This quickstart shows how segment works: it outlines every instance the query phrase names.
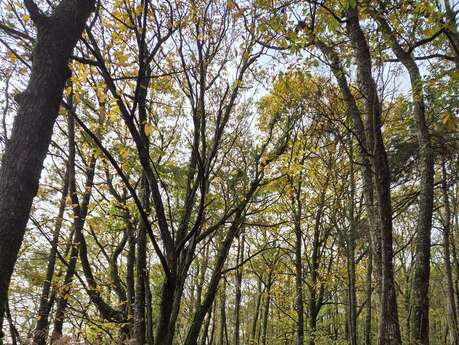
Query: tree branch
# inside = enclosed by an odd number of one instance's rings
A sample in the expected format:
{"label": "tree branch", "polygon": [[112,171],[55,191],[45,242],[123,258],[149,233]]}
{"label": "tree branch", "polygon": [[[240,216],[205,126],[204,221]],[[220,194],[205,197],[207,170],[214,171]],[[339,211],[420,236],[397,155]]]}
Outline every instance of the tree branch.
{"label": "tree branch", "polygon": [[24,4],[32,20],[37,27],[41,26],[45,24],[48,18],[48,17],[43,14],[33,0],[24,0]]}

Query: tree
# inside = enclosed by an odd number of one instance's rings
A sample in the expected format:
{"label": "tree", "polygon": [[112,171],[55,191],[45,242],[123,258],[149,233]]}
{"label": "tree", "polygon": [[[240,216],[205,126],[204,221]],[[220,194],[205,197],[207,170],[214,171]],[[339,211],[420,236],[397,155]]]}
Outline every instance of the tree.
{"label": "tree", "polygon": [[25,0],[24,3],[37,29],[37,39],[33,54],[32,70],[27,88],[19,97],[19,107],[11,136],[5,148],[0,171],[0,218],[1,222],[0,233],[0,319],[3,317],[9,283],[23,238],[32,202],[38,188],[38,184],[43,162],[51,139],[53,126],[57,116],[65,84],[71,74],[68,65],[72,52],[83,31],[86,20],[94,9],[95,1],[83,0],[75,2],[62,0],[50,16],[43,15],[33,0]]}

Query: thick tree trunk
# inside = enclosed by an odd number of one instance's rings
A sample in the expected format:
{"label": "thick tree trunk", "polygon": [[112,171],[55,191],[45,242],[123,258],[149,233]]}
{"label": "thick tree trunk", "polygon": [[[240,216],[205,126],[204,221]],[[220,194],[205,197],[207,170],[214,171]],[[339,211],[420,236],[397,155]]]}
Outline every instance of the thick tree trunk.
{"label": "thick tree trunk", "polygon": [[401,339],[394,279],[392,236],[392,210],[390,188],[391,176],[381,130],[381,107],[377,91],[377,87],[372,75],[371,56],[366,38],[360,26],[358,14],[356,7],[350,7],[346,14],[348,34],[351,40],[356,61],[359,81],[361,90],[365,97],[365,105],[368,118],[372,118],[372,133],[374,141],[372,163],[374,169],[381,238],[381,274],[382,272],[378,340],[378,345],[401,345]]}
{"label": "thick tree trunk", "polygon": [[10,331],[11,339],[12,342],[11,345],[16,345],[18,344],[19,334],[13,322],[13,321],[9,305],[9,301],[7,299],[6,304],[6,309],[5,314],[6,312],[6,318],[7,318]]}
{"label": "thick tree trunk", "polygon": [[[143,218],[139,217],[139,221],[136,242],[136,262],[134,310],[134,334],[137,345],[144,345],[146,342],[146,292],[147,266],[147,230],[148,224],[146,224]],[[146,100],[148,87],[150,82],[151,68],[148,66],[140,69],[139,74],[140,88],[138,94],[138,108],[140,128],[139,133],[141,139],[147,153],[149,149],[149,139],[145,132],[145,126],[148,122],[148,118]],[[142,208],[146,214],[150,214],[150,201],[151,191],[145,167],[144,168],[141,179],[140,194]],[[140,43],[145,46],[145,41]]]}
{"label": "thick tree trunk", "polygon": [[420,183],[419,212],[417,227],[416,247],[412,297],[411,301],[412,309],[411,313],[410,338],[413,344],[429,345],[429,290],[431,233],[433,204],[434,166],[433,150],[428,126],[426,121],[423,82],[418,66],[410,53],[406,52],[399,43],[397,38],[385,18],[380,13],[372,13],[387,38],[397,58],[405,67],[410,77],[413,102],[414,106],[413,113],[417,129],[416,133],[419,149],[419,169],[421,177]]}
{"label": "thick tree trunk", "polygon": [[177,280],[175,276],[176,272],[172,274],[168,277],[165,277],[162,288],[160,307],[160,314],[158,323],[157,328],[156,338],[159,345],[169,345],[172,341],[172,336],[170,326],[171,317],[173,309],[174,298],[177,285]]}
{"label": "thick tree trunk", "polygon": [[18,100],[19,106],[10,139],[6,145],[0,170],[0,316],[3,316],[8,287],[23,238],[33,199],[38,189],[38,183],[60,105],[65,84],[71,73],[68,67],[68,62],[74,48],[82,33],[85,23],[94,7],[95,0],[62,0],[49,18],[42,15],[32,0],[25,0],[25,5],[29,10],[30,16],[36,25],[38,33],[33,54],[33,66],[28,86]]}
{"label": "thick tree trunk", "polygon": [[419,214],[417,228],[415,263],[413,282],[412,300],[411,329],[412,334],[410,338],[416,344],[429,345],[429,295],[430,265],[431,235],[433,204],[434,170],[434,165],[433,152],[429,134],[425,118],[425,109],[422,92],[421,80],[421,76],[415,63],[412,60],[414,69],[409,71],[412,81],[413,95],[415,102],[414,108],[415,118],[418,129],[417,133],[419,148],[419,169],[421,174],[419,204]]}

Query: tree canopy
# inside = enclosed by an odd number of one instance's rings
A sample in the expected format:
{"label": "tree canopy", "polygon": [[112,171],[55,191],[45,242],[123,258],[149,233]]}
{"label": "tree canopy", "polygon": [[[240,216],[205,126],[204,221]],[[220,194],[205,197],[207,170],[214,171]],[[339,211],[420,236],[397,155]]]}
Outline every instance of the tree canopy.
{"label": "tree canopy", "polygon": [[459,169],[458,140],[459,42],[457,1],[292,0],[157,0],[3,0],[0,5],[0,156],[0,344],[273,345],[297,344],[459,345]]}

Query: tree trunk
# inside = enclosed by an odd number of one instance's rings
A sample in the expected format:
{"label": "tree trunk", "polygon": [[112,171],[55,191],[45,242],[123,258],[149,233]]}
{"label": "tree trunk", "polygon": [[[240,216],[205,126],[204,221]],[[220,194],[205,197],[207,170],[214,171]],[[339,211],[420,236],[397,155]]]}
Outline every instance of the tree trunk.
{"label": "tree trunk", "polygon": [[240,315],[242,292],[241,286],[243,274],[244,253],[245,235],[243,232],[239,239],[238,252],[237,263],[238,267],[236,273],[236,281],[235,288],[236,286],[235,303],[235,321],[233,339],[233,345],[240,345]]}
{"label": "tree trunk", "polygon": [[295,284],[296,294],[295,307],[297,316],[296,325],[296,345],[304,345],[304,313],[303,290],[303,274],[302,251],[302,232],[301,225],[302,213],[301,190],[302,185],[301,181],[302,177],[300,174],[300,180],[296,186],[295,197],[293,200],[293,208],[295,212],[294,217],[295,245]]}
{"label": "tree trunk", "polygon": [[328,184],[328,175],[327,177],[327,181],[321,192],[318,208],[314,223],[313,240],[312,247],[310,280],[311,280],[309,287],[309,308],[308,312],[309,320],[309,328],[308,332],[309,340],[309,345],[315,345],[317,317],[318,312],[321,306],[320,297],[317,293],[318,291],[319,279],[320,257],[321,256],[320,251],[322,218],[325,204],[326,191]]}
{"label": "tree trunk", "polygon": [[444,3],[445,7],[445,11],[447,22],[445,26],[444,32],[446,33],[454,54],[455,60],[456,69],[459,70],[459,33],[457,27],[457,23],[456,19],[457,15],[457,11],[455,11],[456,3],[453,2],[454,5],[452,7],[450,0],[445,0]]}
{"label": "tree trunk", "polygon": [[40,175],[51,138],[55,121],[57,116],[65,84],[71,73],[68,67],[68,62],[74,48],[82,33],[85,23],[94,7],[95,0],[62,0],[50,17],[45,17],[31,0],[24,0],[31,18],[36,25],[38,34],[33,52],[33,64],[28,86],[18,100],[19,106],[10,139],[6,145],[0,170],[0,316],[3,316],[8,288],[25,231],[33,199],[37,193]]}
{"label": "tree trunk", "polygon": [[146,273],[145,285],[146,303],[146,343],[150,345],[154,345],[153,330],[153,313],[152,292],[151,292],[149,276],[148,271]]}
{"label": "tree trunk", "polygon": [[75,158],[76,153],[75,138],[75,125],[73,116],[69,113],[68,119],[69,154],[68,163],[69,194],[71,198],[73,213],[73,229],[74,237],[73,237],[71,249],[62,291],[58,300],[55,316],[53,333],[51,337],[51,343],[53,343],[62,337],[62,333],[65,313],[70,293],[70,285],[75,274],[76,265],[81,242],[83,238],[83,231],[91,195],[96,161],[94,157],[91,157],[90,164],[87,170],[85,187],[81,206],[78,199],[76,184]]}
{"label": "tree trunk", "polygon": [[125,213],[125,221],[127,225],[129,233],[128,236],[128,250],[127,259],[126,276],[126,280],[127,308],[127,313],[129,325],[129,333],[131,338],[133,338],[135,333],[134,319],[135,309],[135,262],[136,254],[135,233],[135,229],[130,222],[129,214]]}
{"label": "tree trunk", "polygon": [[354,131],[358,144],[361,163],[361,172],[363,179],[363,189],[365,208],[368,219],[368,225],[370,229],[371,246],[374,274],[378,299],[377,307],[379,308],[381,295],[381,279],[382,275],[381,260],[381,238],[380,229],[374,197],[374,175],[371,165],[371,156],[374,144],[373,125],[372,116],[366,116],[364,124],[355,98],[351,91],[345,72],[338,55],[334,49],[319,41],[315,44],[327,58],[329,62],[331,70],[335,77],[346,105],[348,116],[352,119],[353,123]]}
{"label": "tree trunk", "polygon": [[270,308],[271,300],[271,290],[273,282],[272,276],[273,274],[273,269],[270,269],[267,280],[267,283],[265,291],[266,295],[265,306],[264,305],[262,324],[261,337],[262,345],[268,345],[268,325]]}
{"label": "tree trunk", "polygon": [[356,224],[354,212],[355,198],[355,192],[354,171],[352,139],[351,138],[350,147],[350,193],[349,216],[349,222],[350,226],[348,239],[347,250],[348,292],[348,339],[349,345],[357,345],[357,308],[356,285],[355,287],[356,279],[355,245],[355,241],[357,234]]}
{"label": "tree trunk", "polygon": [[442,193],[444,213],[443,236],[444,256],[445,272],[447,280],[447,313],[448,325],[450,336],[450,345],[459,345],[459,335],[457,317],[455,306],[456,306],[455,300],[450,253],[450,244],[451,214],[448,193],[446,163],[443,157],[442,166]]}
{"label": "tree trunk", "polygon": [[366,295],[367,305],[366,309],[365,332],[365,345],[372,345],[372,273],[372,251],[370,247],[368,250],[368,256],[367,278]]}
{"label": "tree trunk", "polygon": [[383,15],[373,12],[373,15],[387,38],[397,59],[404,65],[410,77],[413,102],[414,106],[413,113],[417,129],[416,133],[419,149],[419,170],[421,175],[419,203],[419,213],[417,227],[414,274],[413,281],[411,323],[410,329],[411,333],[410,338],[413,344],[429,345],[429,290],[431,233],[433,204],[434,166],[433,153],[429,130],[426,121],[424,95],[422,78],[418,67],[411,54],[405,51],[399,43],[397,38]]}
{"label": "tree trunk", "polygon": [[358,14],[356,7],[350,7],[347,13],[347,29],[352,45],[356,61],[360,88],[365,97],[365,106],[368,118],[372,118],[372,132],[374,141],[372,163],[374,170],[381,239],[381,266],[382,270],[378,341],[378,345],[401,345],[401,339],[394,279],[392,236],[392,210],[390,190],[391,179],[387,156],[381,130],[381,107],[377,91],[377,87],[372,75],[371,56],[366,38],[360,26]]}
{"label": "tree trunk", "polygon": [[47,340],[48,330],[49,315],[52,305],[49,300],[52,281],[54,274],[60,231],[61,230],[68,192],[69,177],[68,176],[69,173],[67,168],[64,180],[64,184],[62,188],[62,192],[59,207],[59,209],[54,228],[50,251],[48,257],[48,262],[45,280],[43,283],[38,312],[38,319],[33,335],[33,345],[45,345]]}
{"label": "tree trunk", "polygon": [[212,309],[211,309],[208,314],[204,326],[203,333],[202,331],[201,345],[206,345],[206,340],[207,342],[209,328],[210,324],[213,314]]}
{"label": "tree trunk", "polygon": [[258,339],[257,336],[257,328],[260,311],[261,305],[261,299],[263,294],[262,287],[262,281],[260,277],[258,280],[257,287],[258,285],[257,292],[257,298],[255,307],[254,316],[252,323],[250,339],[249,345],[256,343]]}
{"label": "tree trunk", "polygon": [[223,267],[234,239],[237,236],[243,216],[243,208],[240,208],[236,213],[233,221],[220,247],[219,247],[215,266],[207,291],[202,303],[197,309],[193,317],[193,319],[186,338],[185,345],[196,345],[203,322],[205,317],[212,305],[214,301],[222,274]]}
{"label": "tree trunk", "polygon": [[[135,288],[134,328],[134,333],[137,345],[144,345],[146,340],[145,298],[146,262],[147,241],[146,226],[140,217],[137,235],[136,265]],[[148,210],[149,190],[148,183],[144,174],[141,180],[141,202],[144,209]]]}
{"label": "tree trunk", "polygon": [[226,283],[224,279],[221,289],[220,294],[220,319],[219,336],[218,340],[217,345],[228,345],[225,341],[226,323]]}

